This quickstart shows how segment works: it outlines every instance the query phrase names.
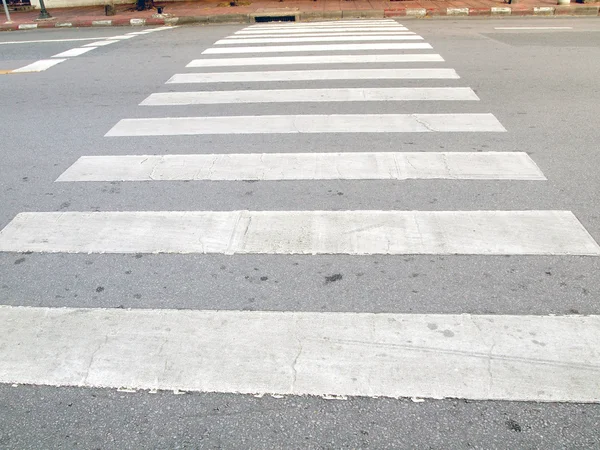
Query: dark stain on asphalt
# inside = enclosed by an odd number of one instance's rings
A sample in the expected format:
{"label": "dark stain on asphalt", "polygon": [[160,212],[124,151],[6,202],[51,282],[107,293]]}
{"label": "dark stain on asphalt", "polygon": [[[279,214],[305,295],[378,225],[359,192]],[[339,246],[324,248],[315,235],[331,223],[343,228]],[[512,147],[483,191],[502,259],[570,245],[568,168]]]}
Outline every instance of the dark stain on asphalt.
{"label": "dark stain on asphalt", "polygon": [[268,277],[267,276],[264,276],[260,277],[260,280],[263,281],[267,281],[268,279]]}
{"label": "dark stain on asphalt", "polygon": [[21,264],[21,263],[25,262],[26,258],[22,257],[23,258],[20,258],[14,261],[14,264],[17,265]]}
{"label": "dark stain on asphalt", "polygon": [[325,284],[327,284],[332,283],[337,281],[342,280],[343,277],[342,274],[337,273],[339,274],[334,274],[330,276],[326,276],[325,279]]}
{"label": "dark stain on asphalt", "polygon": [[509,419],[505,422],[507,427],[510,431],[518,432],[522,432],[522,428],[520,424],[512,419]]}
{"label": "dark stain on asphalt", "polygon": [[135,258],[138,259],[142,258],[143,256],[144,255],[140,253],[136,253],[138,254],[135,254]]}
{"label": "dark stain on asphalt", "polygon": [[99,293],[104,291],[105,289],[104,287],[100,286],[99,286],[96,288],[96,292]]}

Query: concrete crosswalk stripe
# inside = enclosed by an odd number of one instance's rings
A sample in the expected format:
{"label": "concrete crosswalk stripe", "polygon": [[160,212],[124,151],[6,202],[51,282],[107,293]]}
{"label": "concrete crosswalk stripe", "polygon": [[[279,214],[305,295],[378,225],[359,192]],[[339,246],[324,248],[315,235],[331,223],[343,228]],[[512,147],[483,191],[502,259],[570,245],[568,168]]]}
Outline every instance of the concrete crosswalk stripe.
{"label": "concrete crosswalk stripe", "polygon": [[174,106],[204,104],[270,103],[297,102],[358,102],[381,101],[479,101],[478,97],[470,88],[458,87],[443,87],[439,88],[346,88],[312,89],[260,90],[218,91],[180,92],[156,93],[152,94],[141,103],[142,106]]}
{"label": "concrete crosswalk stripe", "polygon": [[217,311],[204,310],[61,308],[0,306],[0,382],[19,384],[231,393],[336,396],[446,398],[557,402],[599,402],[600,351],[595,343],[600,342],[600,316],[567,316],[355,313],[337,312]]}
{"label": "concrete crosswalk stripe", "polygon": [[115,181],[231,180],[306,180],[329,179],[362,180],[451,179],[474,180],[545,180],[544,175],[527,154],[522,152],[382,152],[348,152],[344,153],[291,153],[180,155],[82,156],[58,178],[56,182]]}
{"label": "concrete crosswalk stripe", "polygon": [[234,33],[231,37],[248,37],[265,35],[269,36],[282,35],[313,35],[344,34],[373,34],[377,33],[386,34],[395,34],[410,33],[406,27],[386,28],[383,29],[379,27],[369,28],[359,28],[361,29],[342,27],[333,29],[324,29],[320,28],[306,29],[287,29],[265,30],[241,30]]}
{"label": "concrete crosswalk stripe", "polygon": [[361,211],[141,211],[97,212],[29,212],[18,214],[0,233],[0,251],[17,252],[114,253],[190,253],[233,254],[299,254],[398,255],[402,254],[475,255],[581,255],[600,256],[600,247],[570,211]]}
{"label": "concrete crosswalk stripe", "polygon": [[287,65],[324,64],[340,64],[391,63],[422,62],[442,62],[445,60],[438,54],[395,54],[393,55],[323,55],[301,56],[265,57],[253,58],[255,57],[231,58],[207,59],[196,59],[190,62],[186,67],[190,68],[203,67],[225,67],[248,66]]}
{"label": "concrete crosswalk stripe", "polygon": [[121,119],[105,136],[173,136],[207,134],[285,134],[308,133],[410,133],[449,132],[502,132],[507,131],[493,114],[361,114],[297,115],[233,116],[211,117],[175,117],[132,119]]}
{"label": "concrete crosswalk stripe", "polygon": [[371,43],[365,44],[359,43],[357,44],[312,44],[308,45],[272,46],[247,46],[230,48],[226,47],[210,48],[203,51],[202,54],[225,54],[248,53],[272,53],[295,52],[343,51],[356,51],[379,50],[413,50],[432,49],[431,45],[427,43]]}
{"label": "concrete crosswalk stripe", "polygon": [[486,113],[482,114],[362,114],[340,115],[278,115],[203,117],[182,117],[121,119],[105,136],[159,136],[213,134],[285,134],[308,133],[381,133],[418,132],[502,132],[506,131],[493,114]]}
{"label": "concrete crosswalk stripe", "polygon": [[60,59],[55,59],[40,60],[33,63],[14,70],[11,72],[16,73],[20,73],[39,72],[44,71],[54,66],[67,60],[68,59]]}
{"label": "concrete crosswalk stripe", "polygon": [[216,41],[213,45],[229,45],[252,44],[280,44],[291,43],[314,42],[347,42],[370,41],[396,41],[419,40],[423,40],[422,36],[414,35],[387,35],[381,36],[377,35],[367,36],[347,35],[349,36],[342,36],[296,37],[280,37],[258,38],[249,38],[242,40],[224,39]]}
{"label": "concrete crosswalk stripe", "polygon": [[175,74],[166,83],[211,83],[242,82],[295,81],[343,80],[403,79],[456,79],[460,78],[454,69],[438,68],[410,68],[400,69],[395,68],[391,69],[338,69],[316,70],[280,71],[227,72],[217,73],[193,73]]}
{"label": "concrete crosswalk stripe", "polygon": [[85,48],[83,47],[71,49],[52,56],[52,58],[62,58],[75,57],[86,53],[96,48],[97,47],[89,46],[85,46]]}

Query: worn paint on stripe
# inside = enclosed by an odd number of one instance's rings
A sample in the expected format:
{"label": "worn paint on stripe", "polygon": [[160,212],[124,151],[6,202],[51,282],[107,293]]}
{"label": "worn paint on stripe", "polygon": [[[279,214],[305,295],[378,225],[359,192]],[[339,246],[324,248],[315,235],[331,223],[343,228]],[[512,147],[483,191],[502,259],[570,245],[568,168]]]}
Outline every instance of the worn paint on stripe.
{"label": "worn paint on stripe", "polygon": [[214,134],[276,134],[315,133],[365,133],[432,132],[502,132],[506,131],[493,114],[363,114],[341,115],[275,115],[253,116],[195,117],[121,119],[105,136],[152,136]]}
{"label": "worn paint on stripe", "polygon": [[393,55],[325,55],[303,56],[263,57],[255,58],[251,57],[235,58],[203,59],[196,59],[190,62],[186,67],[190,68],[199,67],[259,66],[280,65],[328,64],[335,64],[394,63],[417,62],[442,62],[445,60],[438,54],[397,54]]}
{"label": "worn paint on stripe", "polygon": [[290,37],[248,38],[243,40],[231,39],[224,39],[216,41],[214,45],[228,45],[251,44],[281,44],[292,43],[315,42],[347,42],[370,41],[396,41],[419,40],[423,40],[422,36],[414,35],[388,35],[382,36],[378,35],[364,36],[354,36],[337,36],[301,37]]}
{"label": "worn paint on stripe", "polygon": [[260,90],[180,92],[156,93],[152,94],[139,105],[146,106],[173,106],[205,104],[269,103],[297,102],[358,102],[381,101],[478,101],[479,99],[472,89],[463,87],[450,88],[446,87],[438,88],[346,88],[312,89]]}
{"label": "worn paint on stripe", "polygon": [[426,43],[375,43],[363,44],[360,43],[356,44],[320,44],[302,45],[280,46],[260,46],[228,47],[210,48],[202,52],[202,54],[225,54],[248,53],[267,53],[300,52],[337,51],[356,51],[379,50],[411,50],[432,49],[431,45]]}
{"label": "worn paint on stripe", "polygon": [[497,400],[563,402],[600,402],[600,349],[600,316],[540,316],[302,312],[226,311],[54,308],[0,306],[0,382],[20,384],[257,394],[362,396],[375,397],[462,398],[476,400]]}
{"label": "worn paint on stripe", "polygon": [[600,256],[600,247],[570,211],[372,211],[205,211],[35,212],[19,213],[0,233],[0,251],[23,252],[110,253],[185,253],[244,254],[337,254],[360,255],[378,254],[395,255],[403,254],[478,255],[587,255]]}
{"label": "worn paint on stripe", "polygon": [[44,71],[62,62],[66,61],[66,59],[60,59],[56,59],[40,60],[26,66],[16,69],[11,72],[16,73],[20,73],[39,72]]}
{"label": "worn paint on stripe", "polygon": [[68,50],[52,56],[54,58],[62,58],[75,57],[86,53],[96,48],[97,47],[90,46],[86,46],[84,47],[76,48]]}
{"label": "worn paint on stripe", "polygon": [[391,69],[344,69],[283,71],[224,72],[218,73],[195,73],[175,74],[166,83],[198,83],[253,82],[288,81],[348,80],[399,79],[456,79],[460,78],[454,69],[440,68],[406,68],[402,69],[395,68]]}
{"label": "worn paint on stripe", "polygon": [[82,156],[55,181],[62,182],[103,181],[124,181],[249,180],[315,180],[319,179],[374,180],[441,179],[484,180],[545,180],[545,176],[526,153],[480,152],[347,152],[343,153],[291,153],[180,155]]}

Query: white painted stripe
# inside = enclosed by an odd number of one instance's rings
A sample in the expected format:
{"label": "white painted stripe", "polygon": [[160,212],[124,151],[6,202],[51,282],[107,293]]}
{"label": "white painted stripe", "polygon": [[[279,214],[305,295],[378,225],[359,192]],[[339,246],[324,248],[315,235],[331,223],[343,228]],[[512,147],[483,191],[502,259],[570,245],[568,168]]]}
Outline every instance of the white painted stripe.
{"label": "white painted stripe", "polygon": [[244,40],[256,38],[270,38],[299,37],[310,37],[333,36],[390,36],[413,35],[417,33],[410,31],[401,31],[383,32],[379,31],[357,32],[350,31],[344,32],[331,32],[318,33],[305,33],[283,34],[283,35],[274,33],[264,34],[265,33],[258,34],[254,34],[232,35],[223,39],[227,40],[237,40],[240,42],[244,42]]}
{"label": "white painted stripe", "polygon": [[119,36],[114,36],[109,38],[109,39],[114,40],[124,40],[133,38],[136,36],[130,35],[117,35]]}
{"label": "white painted stripe", "polygon": [[216,73],[192,73],[176,74],[167,81],[168,84],[181,83],[199,83],[254,82],[287,81],[347,80],[402,79],[459,79],[458,75],[454,69],[436,68],[411,68],[407,69],[377,69],[315,70],[281,71],[230,72]]}
{"label": "white painted stripe", "polygon": [[139,105],[146,106],[175,106],[205,104],[271,103],[289,102],[293,103],[304,102],[357,102],[380,101],[478,101],[479,99],[472,89],[460,87],[454,88],[440,87],[442,88],[345,88],[309,89],[257,90],[223,91],[179,92],[157,93],[152,94]]}
{"label": "white painted stripe", "polygon": [[566,30],[573,29],[573,27],[494,27],[494,29],[501,30]]}
{"label": "white painted stripe", "polygon": [[11,72],[15,73],[19,73],[38,72],[44,71],[62,62],[66,61],[66,59],[50,59],[46,60],[40,60],[26,66],[16,69]]}
{"label": "white painted stripe", "polygon": [[109,45],[120,41],[116,40],[105,40],[103,41],[99,41],[88,44],[83,45],[83,47],[99,47]]}
{"label": "white painted stripe", "polygon": [[[90,38],[81,38],[59,39],[40,40],[20,41],[10,41],[0,42],[0,45],[23,44],[34,43],[46,43],[67,42],[86,41],[90,41],[100,39],[105,39],[101,37],[92,37]],[[110,38],[105,38],[108,39]]]}
{"label": "white painted stripe", "polygon": [[526,153],[476,152],[461,153],[455,152],[347,152],[343,153],[291,153],[180,155],[82,156],[58,178],[57,182],[107,181],[129,181],[260,180],[319,180],[323,179],[366,180],[447,179],[480,180],[545,180],[545,176]]}
{"label": "white painted stripe", "polygon": [[549,402],[600,402],[599,367],[600,316],[459,315],[321,312],[234,311],[54,308],[0,306],[0,383],[14,384],[232,393],[335,396],[444,398]]}
{"label": "white painted stripe", "polygon": [[86,53],[96,48],[96,47],[89,46],[85,46],[85,47],[74,48],[60,53],[52,56],[54,58],[62,58],[75,57]]}
{"label": "white painted stripe", "polygon": [[357,28],[347,27],[325,28],[315,28],[289,29],[257,30],[250,30],[246,29],[235,32],[233,36],[238,37],[268,34],[269,35],[296,35],[315,34],[348,33],[360,34],[375,33],[403,33],[408,32],[408,29],[404,27],[390,27],[386,28],[376,27],[367,27]]}
{"label": "white painted stripe", "polygon": [[155,136],[178,135],[220,134],[285,134],[308,133],[366,133],[370,132],[385,133],[414,132],[502,132],[506,131],[493,114],[354,114],[350,115],[275,115],[253,116],[197,117],[121,119],[105,136]]}
{"label": "white painted stripe", "polygon": [[19,252],[114,253],[194,253],[229,254],[340,254],[359,255],[382,254],[547,255],[587,255],[600,256],[600,247],[570,211],[372,211],[203,211],[29,212],[18,214],[0,233],[0,251]]}
{"label": "white painted stripe", "polygon": [[378,50],[408,50],[431,49],[431,45],[426,43],[374,43],[362,44],[320,44],[302,45],[280,46],[256,46],[225,48],[209,48],[202,52],[202,54],[224,54],[247,53],[270,53],[293,52],[307,52],[330,51],[355,51]]}
{"label": "white painted stripe", "polygon": [[247,66],[280,65],[328,64],[336,64],[393,63],[416,62],[442,62],[445,60],[438,54],[397,54],[393,55],[325,55],[303,56],[264,57],[256,58],[232,58],[210,59],[197,59],[190,62],[186,67],[190,68],[195,67],[224,67]]}
{"label": "white painted stripe", "polygon": [[152,30],[145,30],[144,31],[140,31],[128,33],[126,34],[130,35],[142,35],[149,34],[153,32]]}
{"label": "white painted stripe", "polygon": [[297,28],[317,26],[329,26],[350,25],[354,26],[373,25],[379,25],[383,26],[390,25],[402,25],[391,19],[358,19],[356,20],[339,20],[311,22],[307,22],[267,23],[250,25],[245,29],[264,28]]}
{"label": "white painted stripe", "polygon": [[328,24],[322,23],[307,23],[268,25],[256,25],[245,28],[244,30],[256,30],[267,31],[280,29],[283,30],[308,29],[325,29],[348,28],[358,29],[367,28],[377,28],[381,29],[396,28],[403,28],[403,25],[391,22],[385,23],[375,23],[371,22],[359,23],[352,22],[354,23],[332,23]]}
{"label": "white painted stripe", "polygon": [[214,45],[223,45],[256,44],[280,44],[291,43],[314,42],[347,42],[370,41],[394,41],[417,40],[423,40],[422,36],[414,35],[394,35],[378,36],[380,35],[366,36],[349,35],[347,36],[301,37],[292,37],[248,38],[241,41],[238,40],[224,39],[216,41]]}

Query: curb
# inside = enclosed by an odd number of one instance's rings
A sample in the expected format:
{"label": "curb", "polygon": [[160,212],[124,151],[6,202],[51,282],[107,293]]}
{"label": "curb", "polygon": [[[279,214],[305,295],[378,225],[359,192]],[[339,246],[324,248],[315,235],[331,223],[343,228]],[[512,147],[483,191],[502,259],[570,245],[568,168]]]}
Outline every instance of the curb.
{"label": "curb", "polygon": [[[476,8],[461,7],[435,8],[406,8],[402,7],[379,10],[355,10],[299,12],[295,15],[300,21],[309,21],[326,19],[377,18],[409,17],[418,18],[432,18],[441,16],[456,17],[541,16],[600,16],[600,6],[586,6],[557,5],[551,6],[529,7],[525,6]],[[8,31],[55,28],[101,27],[128,26],[137,27],[141,26],[170,25],[177,25],[197,23],[205,24],[228,23],[254,23],[256,13],[224,14],[201,16],[183,16],[167,18],[142,18],[97,20],[85,19],[75,19],[68,21],[62,21],[58,20],[22,23],[0,24],[0,31]]]}

